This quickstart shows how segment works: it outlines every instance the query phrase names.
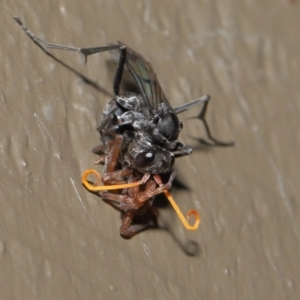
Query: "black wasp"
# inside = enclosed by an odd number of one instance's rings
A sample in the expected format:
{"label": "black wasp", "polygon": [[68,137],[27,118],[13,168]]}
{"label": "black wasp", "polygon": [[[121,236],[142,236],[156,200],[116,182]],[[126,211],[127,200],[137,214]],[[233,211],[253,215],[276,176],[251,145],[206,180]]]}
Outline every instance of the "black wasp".
{"label": "black wasp", "polygon": [[[125,215],[121,229],[121,234],[128,237],[148,227],[144,225],[135,227],[131,223],[134,216],[147,203],[147,208],[151,206],[154,196],[169,190],[176,173],[172,173],[168,183],[158,186],[157,175],[170,172],[176,158],[191,154],[193,150],[177,140],[183,126],[177,115],[202,103],[203,107],[197,118],[203,121],[210,142],[199,138],[200,143],[212,146],[232,146],[233,142],[227,143],[221,142],[212,137],[205,116],[210,97],[207,95],[183,105],[172,108],[161,88],[151,64],[145,60],[142,56],[121,42],[115,45],[109,45],[104,47],[82,48],[70,47],[48,43],[38,38],[23,25],[19,18],[14,18],[30,38],[43,47],[77,52],[83,54],[86,60],[89,55],[101,52],[109,51],[112,57],[117,63],[113,84],[113,89],[115,96],[104,109],[101,123],[97,130],[99,131],[103,144],[92,151],[100,156],[98,163],[104,164],[104,183],[117,186],[118,182],[124,182],[124,176],[127,183],[147,177],[142,184],[148,184],[142,192],[129,192],[122,190],[120,194],[103,192],[102,198],[109,201],[118,202],[117,206]],[[139,93],[126,93],[120,96],[120,88],[124,67],[130,73],[138,88]],[[118,179],[121,175],[122,179]]]}

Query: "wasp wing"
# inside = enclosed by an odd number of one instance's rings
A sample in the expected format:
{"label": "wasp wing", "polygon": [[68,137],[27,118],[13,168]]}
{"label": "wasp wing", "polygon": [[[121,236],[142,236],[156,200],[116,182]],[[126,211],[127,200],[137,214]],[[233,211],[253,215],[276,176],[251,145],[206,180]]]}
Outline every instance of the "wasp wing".
{"label": "wasp wing", "polygon": [[[118,44],[126,46],[127,51],[126,58],[126,66],[130,73],[133,77],[142,95],[145,100],[146,104],[150,110],[157,109],[160,103],[165,103],[171,110],[172,108],[167,99],[162,89],[161,88],[155,72],[154,71],[150,63],[144,59],[141,55],[130,48],[122,42],[118,42]],[[120,54],[119,50],[110,50],[111,57],[114,61],[118,61]]]}

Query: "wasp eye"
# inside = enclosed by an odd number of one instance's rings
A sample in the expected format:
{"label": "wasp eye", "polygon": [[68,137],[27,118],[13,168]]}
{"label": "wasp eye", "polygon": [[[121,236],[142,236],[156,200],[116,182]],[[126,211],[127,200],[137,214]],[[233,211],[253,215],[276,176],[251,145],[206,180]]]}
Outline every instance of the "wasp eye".
{"label": "wasp eye", "polygon": [[138,154],[135,159],[135,163],[136,167],[140,168],[144,168],[150,165],[150,164],[154,162],[155,158],[155,154],[152,152],[142,152]]}

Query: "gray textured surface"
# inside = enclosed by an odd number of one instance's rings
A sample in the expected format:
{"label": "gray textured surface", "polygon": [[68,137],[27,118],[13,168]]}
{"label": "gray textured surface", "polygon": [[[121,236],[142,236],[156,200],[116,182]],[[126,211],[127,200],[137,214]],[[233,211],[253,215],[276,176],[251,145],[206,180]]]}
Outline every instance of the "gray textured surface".
{"label": "gray textured surface", "polygon": [[[300,10],[298,1],[146,1],[141,2],[88,0],[38,1],[2,0],[0,14],[0,67],[1,184],[0,211],[0,299],[287,299],[299,299],[300,250],[299,188],[300,62]],[[235,148],[199,150],[178,162],[179,177],[190,189],[171,192],[184,212],[194,207],[201,213],[202,227],[196,232],[186,232],[172,210],[161,210],[159,222],[169,227],[169,231],[147,231],[128,241],[119,237],[120,214],[85,190],[79,181],[82,171],[93,166],[94,156],[89,150],[98,143],[97,127],[102,109],[110,97],[85,84],[74,74],[45,55],[20,29],[11,19],[18,15],[34,33],[51,42],[84,47],[102,45],[120,39],[145,56],[152,64],[171,103],[175,106],[207,93],[213,97],[207,115],[214,134],[224,140],[235,139]],[[106,54],[94,55],[85,66],[77,54],[52,51],[55,55],[111,92],[111,79],[105,65]],[[188,121],[181,140],[196,145],[186,136],[202,134],[200,123]],[[189,241],[194,241],[200,249],[198,256],[190,257],[182,249]]]}

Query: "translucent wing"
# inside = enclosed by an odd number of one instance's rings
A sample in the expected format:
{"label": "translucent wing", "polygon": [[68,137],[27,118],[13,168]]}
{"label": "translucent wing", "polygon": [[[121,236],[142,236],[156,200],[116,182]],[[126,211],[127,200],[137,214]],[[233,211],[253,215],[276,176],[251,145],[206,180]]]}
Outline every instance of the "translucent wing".
{"label": "translucent wing", "polygon": [[[133,50],[123,43],[117,42],[121,45],[125,45],[127,49],[126,62],[126,67],[133,77],[149,109],[157,109],[160,103],[165,103],[168,107],[172,109],[164,93],[161,88],[156,75],[150,63],[144,59],[141,55]],[[119,59],[120,54],[119,50],[111,50],[110,52],[113,60],[117,62]]]}

